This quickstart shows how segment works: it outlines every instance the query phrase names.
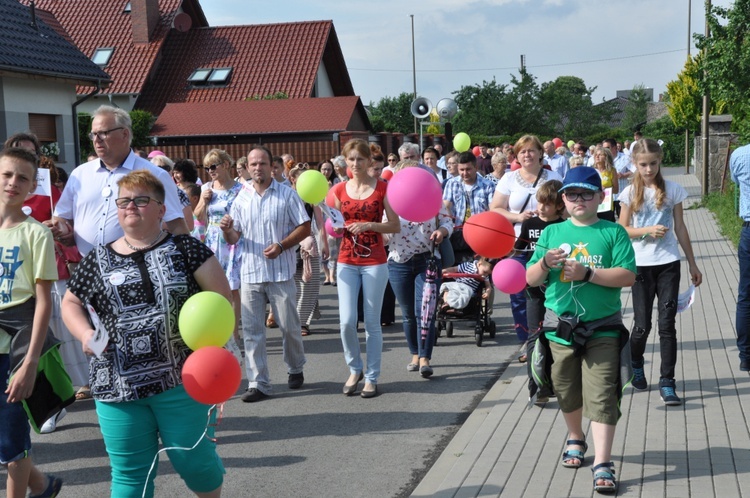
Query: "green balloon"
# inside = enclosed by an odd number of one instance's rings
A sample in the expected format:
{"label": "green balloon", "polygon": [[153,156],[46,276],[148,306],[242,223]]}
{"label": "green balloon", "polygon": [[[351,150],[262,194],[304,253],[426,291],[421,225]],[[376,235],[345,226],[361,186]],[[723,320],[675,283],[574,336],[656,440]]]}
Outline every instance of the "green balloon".
{"label": "green balloon", "polygon": [[194,351],[207,346],[223,347],[231,337],[235,326],[235,314],[232,305],[224,296],[212,291],[204,291],[195,294],[188,299],[181,308],[178,319],[179,331],[186,345]]}
{"label": "green balloon", "polygon": [[329,186],[328,181],[322,173],[316,170],[307,170],[300,175],[296,182],[296,189],[299,196],[304,202],[315,205],[323,201],[328,193]]}
{"label": "green balloon", "polygon": [[458,152],[464,152],[470,149],[471,144],[471,140],[468,134],[464,133],[465,132],[460,132],[455,136],[453,141],[454,149]]}

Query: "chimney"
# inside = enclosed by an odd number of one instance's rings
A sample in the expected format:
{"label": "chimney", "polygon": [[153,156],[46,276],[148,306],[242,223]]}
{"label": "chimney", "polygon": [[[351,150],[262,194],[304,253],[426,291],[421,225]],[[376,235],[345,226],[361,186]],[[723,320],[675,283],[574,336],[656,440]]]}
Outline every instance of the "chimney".
{"label": "chimney", "polygon": [[148,44],[152,34],[158,23],[160,18],[158,0],[131,0],[131,18],[133,34],[133,40],[135,45]]}

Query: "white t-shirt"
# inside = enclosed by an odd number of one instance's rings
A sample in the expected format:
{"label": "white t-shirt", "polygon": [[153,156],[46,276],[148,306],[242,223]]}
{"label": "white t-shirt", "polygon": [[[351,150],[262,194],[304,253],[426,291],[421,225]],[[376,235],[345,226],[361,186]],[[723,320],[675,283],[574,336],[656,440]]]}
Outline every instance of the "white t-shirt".
{"label": "white t-shirt", "polygon": [[[553,171],[544,169],[535,188],[533,182],[529,183],[524,181],[519,169],[514,171],[506,172],[498,182],[496,187],[495,192],[508,196],[508,210],[512,213],[519,213],[523,206],[528,201],[523,211],[535,211],[538,206],[536,198],[536,192],[539,186],[550,180],[555,180],[562,181],[560,175]],[[516,223],[514,227],[516,236],[520,235],[521,223]]]}
{"label": "white t-shirt", "polygon": [[[656,208],[655,197],[656,192],[654,188],[644,188],[644,201],[639,211],[631,214],[630,225],[635,228],[639,228],[656,225],[663,225],[669,229],[663,238],[654,238],[648,235],[640,238],[631,239],[636,258],[636,266],[655,266],[669,263],[680,259],[679,243],[674,230],[674,206],[683,202],[688,196],[687,192],[681,185],[665,179],[666,196],[660,210]],[[623,205],[630,206],[632,202],[631,198],[633,190],[632,186],[628,186],[619,194],[619,200]]]}

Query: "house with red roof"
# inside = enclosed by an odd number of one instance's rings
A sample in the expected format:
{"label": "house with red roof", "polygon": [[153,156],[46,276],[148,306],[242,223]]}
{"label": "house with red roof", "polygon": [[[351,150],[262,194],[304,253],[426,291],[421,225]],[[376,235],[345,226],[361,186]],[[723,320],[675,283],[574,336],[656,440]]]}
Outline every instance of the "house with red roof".
{"label": "house with red roof", "polygon": [[[112,104],[128,110],[141,109],[152,113],[158,118],[152,131],[155,147],[174,157],[190,157],[199,161],[210,148],[224,148],[235,157],[245,154],[249,143],[264,143],[276,153],[288,152],[304,161],[317,161],[338,154],[341,136],[368,136],[370,124],[363,105],[355,95],[332,21],[312,21],[258,25],[210,27],[197,0],[36,0],[37,7],[50,11],[79,48],[112,77],[112,84],[106,88],[78,87],[78,94],[89,97],[79,108],[88,112],[103,104]],[[285,98],[278,100],[263,100],[273,96]]]}
{"label": "house with red roof", "polygon": [[83,86],[104,89],[109,83],[111,77],[77,48],[51,14],[21,4],[16,0],[0,0],[0,107],[0,136],[4,142],[7,137],[19,132],[34,132],[50,156],[56,156],[58,165],[70,169],[77,165],[75,145],[77,141],[77,86]]}

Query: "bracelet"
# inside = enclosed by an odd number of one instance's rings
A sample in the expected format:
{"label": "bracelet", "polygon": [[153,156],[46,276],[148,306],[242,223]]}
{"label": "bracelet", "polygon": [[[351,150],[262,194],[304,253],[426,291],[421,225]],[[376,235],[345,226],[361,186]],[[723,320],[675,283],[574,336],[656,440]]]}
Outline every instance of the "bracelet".
{"label": "bracelet", "polygon": [[544,271],[551,271],[551,267],[546,263],[546,258],[543,256],[540,261],[541,266]]}
{"label": "bracelet", "polygon": [[284,250],[284,246],[280,243],[282,242],[276,242],[276,243],[280,248],[282,253]]}

